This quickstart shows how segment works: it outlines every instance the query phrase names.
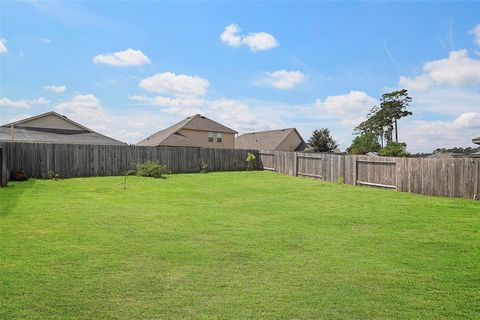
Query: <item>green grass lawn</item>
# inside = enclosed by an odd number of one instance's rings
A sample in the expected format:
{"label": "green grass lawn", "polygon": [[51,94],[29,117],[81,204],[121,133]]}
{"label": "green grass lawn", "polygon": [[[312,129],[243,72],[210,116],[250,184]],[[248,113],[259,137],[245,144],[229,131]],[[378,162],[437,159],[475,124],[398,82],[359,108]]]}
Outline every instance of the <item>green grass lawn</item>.
{"label": "green grass lawn", "polygon": [[32,180],[0,189],[0,319],[272,319],[428,319],[477,318],[480,313],[480,203],[467,200],[436,198],[285,176],[269,172],[252,172],[248,174],[238,172],[171,175],[166,179],[128,177],[128,189],[122,190],[122,177],[82,178],[57,181]]}

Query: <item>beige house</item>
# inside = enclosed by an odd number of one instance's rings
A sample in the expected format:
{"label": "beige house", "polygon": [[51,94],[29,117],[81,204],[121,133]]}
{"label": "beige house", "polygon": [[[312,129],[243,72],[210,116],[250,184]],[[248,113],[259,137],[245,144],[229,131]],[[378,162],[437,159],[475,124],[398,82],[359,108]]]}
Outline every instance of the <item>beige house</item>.
{"label": "beige house", "polygon": [[163,130],[157,132],[137,143],[137,145],[144,146],[185,146],[192,147],[215,148],[224,148],[235,149],[235,136],[238,132],[200,114],[196,114],[181,121]]}
{"label": "beige house", "polygon": [[96,132],[68,118],[53,111],[49,112],[0,126],[0,142],[8,142],[12,141],[17,142],[55,143],[76,144],[116,145],[125,145],[125,143],[103,135]]}
{"label": "beige house", "polygon": [[295,128],[288,128],[284,129],[281,129],[248,133],[241,135],[236,139],[235,144],[236,149],[272,150],[277,151],[304,151],[307,146],[305,142],[299,133]]}

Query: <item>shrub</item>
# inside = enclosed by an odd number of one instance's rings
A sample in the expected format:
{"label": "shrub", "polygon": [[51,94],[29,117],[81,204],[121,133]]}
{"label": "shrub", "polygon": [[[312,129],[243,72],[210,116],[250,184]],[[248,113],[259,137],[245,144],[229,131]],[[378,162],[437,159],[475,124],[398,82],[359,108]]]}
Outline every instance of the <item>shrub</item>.
{"label": "shrub", "polygon": [[147,161],[145,162],[137,165],[137,169],[136,172],[138,176],[147,177],[162,178],[164,174],[170,173],[169,172],[169,168],[165,165],[161,165],[153,161]]}
{"label": "shrub", "polygon": [[61,178],[59,174],[52,170],[49,170],[47,174],[47,178],[53,180],[59,180]]}
{"label": "shrub", "polygon": [[377,152],[379,151],[381,147],[376,136],[372,133],[367,133],[356,137],[353,139],[351,147],[347,148],[347,152],[350,154],[366,154],[370,152]]}
{"label": "shrub", "polygon": [[387,143],[387,145],[379,151],[379,155],[381,156],[398,157],[409,157],[410,155],[406,150],[407,145],[404,143],[392,142],[394,141]]}
{"label": "shrub", "polygon": [[248,151],[247,156],[245,161],[247,162],[247,170],[248,170],[252,169],[253,163],[256,159],[256,158],[255,154],[249,152]]}
{"label": "shrub", "polygon": [[200,172],[203,173],[207,173],[208,171],[208,163],[204,162],[202,162],[200,166]]}

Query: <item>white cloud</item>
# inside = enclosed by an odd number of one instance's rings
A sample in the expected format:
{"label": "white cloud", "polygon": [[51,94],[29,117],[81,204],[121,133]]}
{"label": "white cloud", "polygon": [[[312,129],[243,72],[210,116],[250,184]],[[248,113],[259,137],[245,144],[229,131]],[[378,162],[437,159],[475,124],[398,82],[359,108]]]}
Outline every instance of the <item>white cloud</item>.
{"label": "white cloud", "polygon": [[52,39],[48,38],[39,38],[38,40],[43,43],[48,44],[52,42]]}
{"label": "white cloud", "polygon": [[209,86],[209,81],[198,76],[179,75],[169,72],[165,72],[144,79],[140,81],[139,86],[144,89],[153,92],[167,94],[177,97],[181,97],[204,96]]}
{"label": "white cloud", "polygon": [[252,32],[245,36],[237,35],[241,30],[238,25],[234,24],[229,24],[224,30],[220,36],[221,41],[229,45],[234,47],[238,47],[242,44],[247,45],[251,51],[257,51],[268,50],[277,47],[279,44],[275,37],[269,33],[263,32]]}
{"label": "white cloud", "polygon": [[305,80],[305,75],[299,71],[295,71],[280,70],[272,72],[264,72],[262,77],[255,83],[258,85],[265,85],[273,87],[279,89],[289,89],[299,84]]}
{"label": "white cloud", "polygon": [[215,100],[209,101],[204,111],[205,115],[209,115],[220,122],[226,124],[230,127],[240,132],[245,132],[269,129],[273,129],[278,121],[270,114],[266,114],[255,108],[255,111],[252,111],[252,107],[246,103],[237,100],[229,99],[219,99]]}
{"label": "white cloud", "polygon": [[170,113],[182,115],[186,116],[197,113],[201,113],[199,108],[205,105],[206,100],[197,97],[175,98],[165,97],[161,96],[151,97],[136,95],[129,97],[131,100],[142,103],[155,106],[163,107],[163,111]]}
{"label": "white cloud", "polygon": [[8,51],[7,47],[6,46],[6,42],[8,42],[4,39],[0,39],[0,54],[7,53]]}
{"label": "white cloud", "polygon": [[96,55],[93,59],[94,64],[105,64],[115,66],[138,66],[150,63],[150,60],[142,51],[129,48],[129,49],[112,53]]}
{"label": "white cloud", "polygon": [[452,128],[462,129],[463,128],[473,128],[480,129],[480,113],[472,112],[467,112],[469,113],[464,113],[462,114],[454,120],[451,124]]}
{"label": "white cloud", "polygon": [[130,96],[131,100],[149,105],[161,107],[162,111],[169,114],[184,117],[199,113],[211,118],[215,119],[232,128],[242,131],[247,131],[267,129],[272,129],[278,121],[272,118],[272,112],[268,112],[263,115],[261,111],[256,108],[254,113],[251,108],[247,103],[236,100],[228,99],[218,99],[210,100],[193,97],[179,98],[171,98],[159,96],[154,97],[140,96]]}
{"label": "white cloud", "polygon": [[320,112],[327,112],[333,114],[350,117],[354,116],[357,117],[366,115],[373,106],[377,104],[377,100],[371,97],[364,92],[360,91],[350,91],[349,93],[342,95],[332,96],[328,96],[323,102],[319,99],[316,100],[316,106]]}
{"label": "white cloud", "polygon": [[478,104],[480,100],[480,91],[471,88],[453,87],[443,86],[445,87],[433,87],[427,90],[422,91],[418,90],[412,90],[408,93],[413,97],[412,109],[416,116],[418,113],[427,114],[439,114],[451,117],[455,117],[462,113],[473,112],[478,111],[479,107]]}
{"label": "white cloud", "polygon": [[436,60],[425,63],[422,69],[423,73],[419,76],[412,78],[402,76],[399,81],[400,85],[409,89],[426,90],[432,86],[437,85],[463,86],[480,84],[480,60],[471,59],[468,55],[466,49],[455,51],[451,51],[448,58]]}
{"label": "white cloud", "polygon": [[72,117],[83,118],[81,119],[98,120],[105,119],[105,113],[103,107],[97,97],[91,94],[84,95],[78,95],[74,96],[71,100],[61,103],[57,104],[55,107],[56,111],[67,116]]}
{"label": "white cloud", "polygon": [[44,86],[43,89],[49,91],[56,93],[61,93],[65,92],[66,88],[66,86],[64,85],[60,86],[50,85],[46,85],[48,86]]}
{"label": "white cloud", "polygon": [[247,36],[243,38],[242,42],[249,46],[252,51],[256,51],[267,50],[274,48],[278,46],[278,42],[274,37],[274,36],[268,33],[264,32],[259,32],[257,33],[251,33],[247,35]]}
{"label": "white cloud", "polygon": [[220,39],[224,42],[231,46],[236,47],[238,47],[242,42],[242,38],[236,34],[242,30],[235,24],[231,24],[226,27],[225,28],[224,32],[220,35]]}
{"label": "white cloud", "polygon": [[476,45],[480,46],[480,24],[477,24],[476,26],[471,29],[468,33],[474,36],[474,41]]}
{"label": "white cloud", "polygon": [[471,140],[479,135],[480,125],[480,113],[471,112],[462,114],[450,121],[424,121],[426,120],[411,121],[403,127],[401,132],[408,144],[409,149],[415,151],[422,151],[430,152],[437,148],[446,147],[472,146]]}
{"label": "white cloud", "polygon": [[44,105],[49,103],[50,101],[42,97],[30,100],[24,99],[19,100],[15,101],[5,97],[0,99],[0,106],[11,108],[29,108],[36,105]]}

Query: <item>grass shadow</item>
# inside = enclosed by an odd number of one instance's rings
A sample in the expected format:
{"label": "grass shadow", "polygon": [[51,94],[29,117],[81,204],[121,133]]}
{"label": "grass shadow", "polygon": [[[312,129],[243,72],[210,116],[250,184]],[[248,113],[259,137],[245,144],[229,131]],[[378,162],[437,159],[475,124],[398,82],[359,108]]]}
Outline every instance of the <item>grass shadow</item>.
{"label": "grass shadow", "polygon": [[17,205],[18,201],[25,191],[32,188],[35,183],[35,179],[29,179],[29,180],[21,182],[10,181],[4,188],[0,188],[0,217],[3,217],[11,213],[14,208]]}

